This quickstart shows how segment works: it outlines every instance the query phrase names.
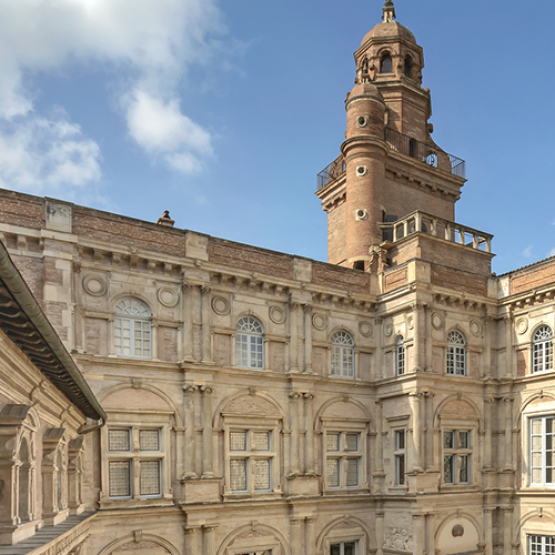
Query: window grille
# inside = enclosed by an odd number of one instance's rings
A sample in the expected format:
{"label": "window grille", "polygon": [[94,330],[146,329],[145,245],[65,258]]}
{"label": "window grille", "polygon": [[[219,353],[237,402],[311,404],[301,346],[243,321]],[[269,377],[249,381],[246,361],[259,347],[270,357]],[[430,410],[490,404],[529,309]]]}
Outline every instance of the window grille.
{"label": "window grille", "polygon": [[327,433],[326,438],[327,451],[337,452],[339,449],[340,434],[336,433]]}
{"label": "window grille", "polygon": [[230,461],[231,467],[230,466],[231,471],[230,475],[231,477],[231,487],[232,491],[237,492],[247,491],[247,459],[233,459]]}
{"label": "window grille", "polygon": [[126,452],[130,451],[130,429],[110,429],[108,435],[108,448],[110,452]]}
{"label": "window grille", "polygon": [[254,489],[257,491],[266,491],[270,490],[270,459],[263,459],[261,460],[254,460]]}
{"label": "window grille", "polygon": [[553,370],[553,334],[551,328],[546,325],[542,325],[535,331],[533,339],[533,373]]}
{"label": "window grille", "polygon": [[344,331],[340,331],[333,334],[332,339],[332,375],[347,377],[354,377],[354,341],[351,335]]}
{"label": "window grille", "polygon": [[253,432],[253,449],[257,451],[270,451],[270,432]]}
{"label": "window grille", "polygon": [[130,497],[131,495],[130,473],[131,465],[130,461],[109,461],[109,491],[110,497],[118,498],[119,497]]}
{"label": "window grille", "polygon": [[350,458],[346,460],[347,464],[347,472],[346,483],[347,487],[355,487],[359,485],[359,458]]}
{"label": "window grille", "polygon": [[346,443],[346,449],[351,452],[354,451],[358,451],[359,448],[358,445],[359,434],[353,433],[347,433],[346,435],[345,433]]}
{"label": "window grille", "polygon": [[328,487],[333,488],[340,487],[340,459],[336,458],[328,458],[327,463],[327,473]]}
{"label": "window grille", "polygon": [[149,308],[143,302],[130,298],[119,301],[115,308],[116,312],[113,325],[114,335],[114,344],[115,354],[123,356],[130,356],[144,358],[151,358],[151,313]]}
{"label": "window grille", "polygon": [[140,461],[140,496],[159,496],[161,492],[160,489],[160,461]]}
{"label": "window grille", "polygon": [[396,375],[403,375],[405,372],[405,351],[404,340],[402,336],[398,336],[396,344]]}
{"label": "window grille", "polygon": [[466,343],[463,335],[457,331],[453,331],[448,334],[447,359],[447,373],[450,374],[464,376],[466,375]]}
{"label": "window grille", "polygon": [[139,435],[140,451],[160,451],[160,432],[157,428],[156,430],[140,430]]}
{"label": "window grille", "polygon": [[243,317],[237,322],[236,345],[236,367],[264,369],[264,351],[263,328],[260,322],[254,318],[250,317]]}
{"label": "window grille", "polygon": [[470,468],[472,452],[471,435],[470,431],[451,430],[443,432],[444,472],[444,483],[448,485],[463,484],[467,484],[471,483],[471,468]]}
{"label": "window grille", "polygon": [[528,535],[529,555],[555,555],[555,536],[537,535]]}
{"label": "window grille", "polygon": [[530,431],[531,485],[555,485],[555,416],[551,415],[532,419],[530,423]]}
{"label": "window grille", "polygon": [[247,432],[241,431],[238,432],[234,431],[230,433],[230,449],[233,451],[246,451]]}

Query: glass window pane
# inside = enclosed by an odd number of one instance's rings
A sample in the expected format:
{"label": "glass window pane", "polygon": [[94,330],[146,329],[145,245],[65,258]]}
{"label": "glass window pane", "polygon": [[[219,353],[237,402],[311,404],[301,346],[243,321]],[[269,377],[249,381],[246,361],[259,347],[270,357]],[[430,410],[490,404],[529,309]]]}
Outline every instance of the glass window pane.
{"label": "glass window pane", "polygon": [[347,460],[347,479],[346,477],[348,487],[354,487],[359,485],[359,458],[352,458]]}
{"label": "glass window pane", "polygon": [[244,459],[232,459],[230,462],[230,471],[231,487],[232,491],[236,492],[247,491],[247,461]]}
{"label": "glass window pane", "polygon": [[145,496],[153,496],[160,495],[160,461],[140,461],[140,495]]}
{"label": "glass window pane", "polygon": [[340,434],[338,433],[329,433],[329,431],[326,435],[326,450],[329,452],[335,452],[339,451],[340,447]]}
{"label": "glass window pane", "polygon": [[467,432],[459,432],[459,447],[462,449],[467,449],[470,447],[469,440],[469,433]]}
{"label": "glass window pane", "polygon": [[335,544],[330,546],[330,555],[341,555],[341,545],[339,544]]}
{"label": "glass window pane", "polygon": [[266,459],[261,460],[254,460],[254,490],[263,490],[265,491],[270,490],[270,460]]}
{"label": "glass window pane", "polygon": [[344,546],[344,550],[343,555],[355,555],[355,552],[356,542],[352,542],[348,543],[345,543]]}
{"label": "glass window pane", "polygon": [[253,437],[254,435],[254,442],[253,449],[257,451],[270,451],[270,432],[254,432]]}
{"label": "glass window pane", "polygon": [[405,435],[404,430],[400,430],[402,431],[396,431],[396,449],[399,450],[404,450],[405,448]]}
{"label": "glass window pane", "polygon": [[109,461],[109,492],[110,497],[130,497],[131,495],[130,473],[131,465],[130,461]]}
{"label": "glass window pane", "polygon": [[450,431],[448,432],[444,432],[444,449],[453,449],[454,447],[454,432]]}
{"label": "glass window pane", "polygon": [[327,463],[327,479],[329,487],[340,487],[340,460],[333,458],[328,458]]}
{"label": "glass window pane", "polygon": [[247,441],[247,432],[243,431],[231,431],[230,434],[230,447],[231,451],[246,451]]}
{"label": "glass window pane", "polygon": [[444,456],[444,480],[446,484],[454,484],[454,458],[452,455]]}
{"label": "glass window pane", "polygon": [[405,485],[405,455],[398,455],[395,457],[396,469],[396,481],[397,485]]}
{"label": "glass window pane", "polygon": [[346,436],[346,443],[347,451],[354,452],[354,451],[358,451],[359,447],[358,446],[359,434],[353,433],[347,433]]}
{"label": "glass window pane", "polygon": [[140,430],[139,433],[140,451],[160,451],[160,432],[157,428],[156,430]]}
{"label": "glass window pane", "polygon": [[468,483],[469,481],[468,468],[468,455],[464,455],[460,457],[460,460],[459,483]]}
{"label": "glass window pane", "polygon": [[130,451],[130,429],[110,429],[108,433],[108,450],[111,452],[126,452]]}

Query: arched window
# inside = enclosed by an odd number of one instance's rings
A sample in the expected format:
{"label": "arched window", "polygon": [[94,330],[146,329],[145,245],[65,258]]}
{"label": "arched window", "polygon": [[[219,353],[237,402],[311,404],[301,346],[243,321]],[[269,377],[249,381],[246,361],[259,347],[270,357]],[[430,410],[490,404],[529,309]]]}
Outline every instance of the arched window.
{"label": "arched window", "polygon": [[344,331],[338,331],[332,335],[332,375],[347,377],[354,377],[354,341],[351,335]]}
{"label": "arched window", "polygon": [[404,61],[404,75],[409,78],[411,78],[412,66],[412,60],[411,58],[407,56]]}
{"label": "arched window", "polygon": [[405,372],[405,351],[404,340],[402,336],[398,336],[396,343],[396,375],[403,375]]}
{"label": "arched window", "polygon": [[146,304],[136,299],[131,298],[127,298],[118,302],[115,309],[116,312],[114,322],[114,344],[115,354],[123,356],[129,356],[145,358],[151,358],[151,313]]}
{"label": "arched window", "polygon": [[390,55],[390,54],[387,53],[382,56],[381,61],[380,69],[380,73],[392,73],[393,71],[392,59]]}
{"label": "arched window", "polygon": [[23,438],[19,450],[19,457],[21,464],[19,467],[19,494],[18,499],[19,503],[18,512],[19,517],[22,523],[31,521],[33,510],[32,505],[33,493],[31,456],[29,443],[27,438]]}
{"label": "arched window", "polygon": [[453,331],[448,334],[447,359],[447,373],[450,374],[464,376],[466,375],[466,344],[464,336],[459,331]]}
{"label": "arched window", "polygon": [[533,373],[539,372],[553,370],[553,334],[551,328],[546,325],[542,325],[535,331],[533,338]]}
{"label": "arched window", "polygon": [[264,369],[264,351],[263,328],[261,323],[256,319],[252,317],[241,317],[237,323],[236,346],[236,366],[246,368]]}

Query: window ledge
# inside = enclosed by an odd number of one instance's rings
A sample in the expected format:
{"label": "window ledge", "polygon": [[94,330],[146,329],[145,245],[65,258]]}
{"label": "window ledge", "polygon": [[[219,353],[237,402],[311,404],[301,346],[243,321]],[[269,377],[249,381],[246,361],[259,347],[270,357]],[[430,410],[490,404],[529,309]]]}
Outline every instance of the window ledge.
{"label": "window ledge", "polygon": [[370,489],[367,487],[356,487],[358,488],[352,487],[354,488],[334,489],[328,489],[323,491],[324,496],[350,495],[362,494],[366,495],[370,493]]}
{"label": "window ledge", "polygon": [[250,493],[227,493],[223,495],[224,501],[241,501],[245,500],[254,501],[260,501],[274,499],[279,499],[283,496],[281,491],[277,491],[275,492],[264,492],[252,494]]}
{"label": "window ledge", "polygon": [[474,484],[466,484],[462,485],[458,484],[450,485],[452,484],[443,484],[439,486],[439,491],[444,492],[460,492],[477,491],[480,489],[478,485]]}
{"label": "window ledge", "polygon": [[100,502],[100,508],[103,509],[126,508],[140,508],[154,506],[166,506],[173,505],[173,498],[157,497],[155,498],[146,498],[138,500],[134,499],[116,500],[106,500]]}

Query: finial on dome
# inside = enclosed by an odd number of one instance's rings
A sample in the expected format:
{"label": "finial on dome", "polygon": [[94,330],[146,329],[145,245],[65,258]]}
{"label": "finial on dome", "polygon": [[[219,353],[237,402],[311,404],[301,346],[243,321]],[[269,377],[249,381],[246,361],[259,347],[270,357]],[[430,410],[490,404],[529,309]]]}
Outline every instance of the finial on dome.
{"label": "finial on dome", "polygon": [[393,22],[396,17],[394,4],[392,0],[386,0],[384,4],[383,11],[383,21],[386,23]]}

